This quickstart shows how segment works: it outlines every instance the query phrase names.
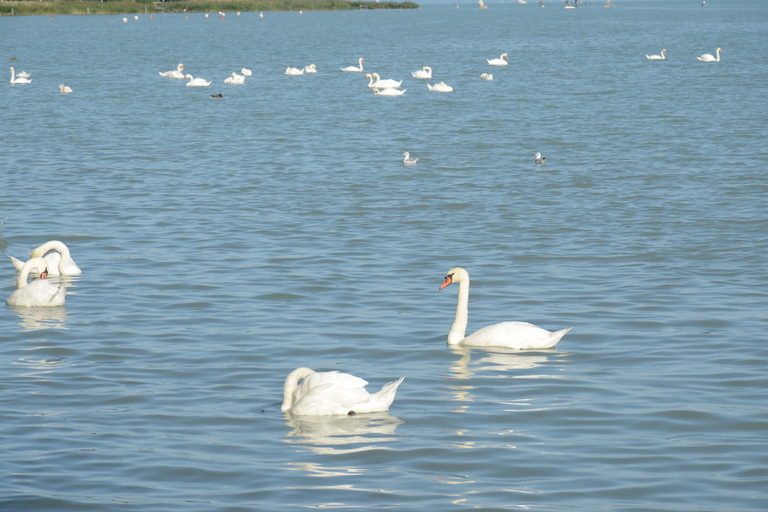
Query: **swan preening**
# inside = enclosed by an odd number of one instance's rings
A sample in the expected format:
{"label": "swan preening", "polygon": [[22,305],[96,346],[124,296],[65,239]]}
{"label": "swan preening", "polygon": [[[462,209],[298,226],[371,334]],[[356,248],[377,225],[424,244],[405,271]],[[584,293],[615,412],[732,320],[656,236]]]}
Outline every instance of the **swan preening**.
{"label": "swan preening", "polygon": [[304,73],[304,69],[303,69],[288,67],[287,69],[286,67],[285,75],[291,75],[296,76],[305,74]]}
{"label": "swan preening", "polygon": [[508,58],[508,54],[507,53],[503,53],[500,57],[501,58],[493,59],[486,59],[489,65],[502,66],[508,65],[508,62],[503,59]]}
{"label": "swan preening", "polygon": [[13,84],[25,84],[32,83],[30,82],[32,81],[27,78],[23,77],[16,77],[14,67],[10,67],[11,76],[10,83]]}
{"label": "swan preening", "polygon": [[491,74],[484,73],[479,77],[484,81],[492,81],[493,79],[493,75]]}
{"label": "swan preening", "polygon": [[519,350],[533,350],[553,348],[559,341],[571,328],[554,332],[550,332],[531,324],[523,322],[504,322],[484,327],[470,335],[465,337],[465,333],[468,321],[469,277],[468,272],[459,266],[450,270],[446,276],[444,282],[440,287],[441,290],[454,282],[459,285],[457,307],[455,318],[448,335],[447,341],[448,345],[488,346],[495,346],[506,347]]}
{"label": "swan preening", "polygon": [[454,91],[452,87],[444,83],[446,82],[442,82],[434,85],[432,85],[428,84],[428,87],[429,91],[440,92],[450,92]]}
{"label": "swan preening", "polygon": [[412,72],[412,76],[415,78],[424,79],[431,79],[432,77],[432,70],[429,66],[424,66],[419,70]]}
{"label": "swan preening", "polygon": [[251,70],[246,68],[242,68],[241,70],[241,74],[245,76],[250,76],[252,75],[252,71]]}
{"label": "swan preening", "polygon": [[399,96],[404,94],[408,90],[406,89],[401,90],[397,89],[389,88],[382,89],[374,88],[373,90],[375,95],[388,96]]}
{"label": "swan preening", "polygon": [[239,75],[235,72],[233,72],[231,76],[227,78],[224,82],[228,84],[244,84],[245,82],[245,76],[243,75]]}
{"label": "swan preening", "polygon": [[372,395],[364,389],[368,382],[356,376],[335,371],[329,372],[315,372],[311,369],[302,367],[291,372],[286,379],[284,385],[284,397],[281,410],[292,414],[320,416],[331,415],[350,415],[375,412],[387,411],[394,400],[398,386],[403,382],[404,377],[384,385],[380,391]]}
{"label": "swan preening", "polygon": [[72,93],[73,91],[70,87],[62,84],[60,85],[59,86],[59,92],[62,93]]}
{"label": "swan preening", "polygon": [[359,67],[351,66],[350,66],[343,68],[339,68],[343,71],[348,72],[362,72],[363,70],[363,64],[364,60],[363,58],[359,58],[358,63],[359,61]]}
{"label": "swan preening", "polygon": [[160,76],[169,78],[184,79],[186,78],[183,72],[184,66],[182,63],[179,63],[176,70],[173,70],[165,72],[159,72]]}
{"label": "swan preening", "polygon": [[306,73],[310,74],[317,73],[316,65],[315,64],[311,64],[308,66],[304,67],[303,71]]}
{"label": "swan preening", "polygon": [[16,77],[21,78],[30,78],[31,76],[31,74],[25,71],[23,71],[21,72],[16,74]]}
{"label": "swan preening", "polygon": [[716,51],[717,58],[711,54],[704,54],[696,58],[700,61],[709,62],[719,62],[720,60],[720,56],[721,48],[718,47]]}
{"label": "swan preening", "polygon": [[[66,296],[66,288],[62,285],[56,286],[45,280],[47,273],[47,264],[46,260],[40,257],[35,257],[25,262],[17,279],[17,289],[10,295],[6,301],[6,305],[10,306],[31,307],[52,307],[64,305]],[[37,279],[28,284],[27,280],[33,268],[40,274],[40,279]]]}
{"label": "swan preening", "polygon": [[543,157],[541,153],[537,151],[534,155],[535,159],[535,164],[538,165],[542,165],[546,163],[546,157]]}
{"label": "swan preening", "polygon": [[190,82],[187,82],[186,86],[193,87],[206,87],[210,85],[212,81],[207,81],[201,78],[195,78],[191,75],[188,74],[184,76]]}
{"label": "swan preening", "polygon": [[399,88],[402,84],[403,80],[397,81],[390,79],[381,79],[377,72],[370,74],[366,74],[365,77],[370,79],[368,86],[370,88],[377,88],[381,89],[390,88]]}
{"label": "swan preening", "polygon": [[[44,258],[47,263],[48,275],[52,276],[65,275],[78,275],[83,274],[81,270],[75,263],[71,256],[69,248],[61,241],[54,240],[45,243],[33,250],[30,254],[31,258],[40,257]],[[16,269],[21,271],[25,263],[13,257],[9,256]]]}
{"label": "swan preening", "polygon": [[403,161],[405,165],[416,165],[420,158],[411,158],[409,152],[404,152],[403,155],[404,155],[404,159]]}
{"label": "swan preening", "polygon": [[650,55],[646,54],[647,59],[652,60],[666,60],[666,50],[664,49],[663,48],[660,55]]}

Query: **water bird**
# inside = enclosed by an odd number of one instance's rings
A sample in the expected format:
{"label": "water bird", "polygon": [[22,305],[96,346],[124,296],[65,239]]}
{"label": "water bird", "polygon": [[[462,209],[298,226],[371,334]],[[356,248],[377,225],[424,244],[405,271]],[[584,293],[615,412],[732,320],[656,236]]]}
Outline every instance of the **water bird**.
{"label": "water bird", "polygon": [[233,72],[231,76],[227,78],[224,82],[228,84],[244,84],[245,82],[245,76],[243,75],[239,75],[235,72]]}
{"label": "water bird", "polygon": [[660,55],[648,55],[646,54],[647,59],[652,60],[666,60],[666,50],[664,49],[663,48]]}
{"label": "water bird", "polygon": [[502,66],[508,65],[508,62],[503,59],[508,58],[508,54],[507,53],[503,53],[500,57],[501,58],[493,59],[486,59],[489,65]]}
{"label": "water bird", "polygon": [[352,415],[363,413],[387,411],[394,400],[397,389],[404,379],[403,377],[384,385],[380,391],[372,395],[364,389],[368,382],[358,377],[337,371],[327,372],[315,372],[309,368],[301,367],[291,372],[287,377],[284,384],[284,397],[281,410],[296,415],[324,416],[329,415]]}
{"label": "water bird", "polygon": [[370,79],[368,86],[370,88],[399,88],[404,80],[397,81],[390,79],[386,79],[382,80],[378,74],[379,73],[373,73],[371,74],[366,74],[365,77]]}
{"label": "water bird", "polygon": [[[46,259],[49,276],[68,275],[79,275],[83,273],[72,258],[70,250],[67,245],[60,241],[56,240],[51,240],[35,248],[30,254],[31,258],[40,257]],[[11,256],[9,256],[14,266],[17,270],[21,270],[25,263]]]}
{"label": "water bird", "polygon": [[[66,296],[66,288],[62,285],[56,286],[45,280],[47,276],[47,262],[43,258],[37,257],[29,260],[24,264],[17,279],[17,289],[6,299],[6,305],[10,306],[31,307],[52,307],[64,305]],[[33,280],[31,283],[27,283],[28,278],[30,273],[33,268],[39,273],[40,279]]]}
{"label": "water bird", "polygon": [[459,287],[456,313],[454,321],[450,329],[447,340],[448,345],[487,346],[498,346],[521,350],[537,350],[553,348],[559,341],[571,328],[551,332],[526,322],[504,322],[484,327],[470,335],[465,337],[465,333],[468,320],[469,276],[467,271],[459,266],[449,271],[439,289],[441,290],[453,283],[457,283]]}
{"label": "water bird", "polygon": [[241,74],[245,76],[252,76],[252,72],[251,70],[246,68],[242,68],[241,70]]}
{"label": "water bird", "polygon": [[424,66],[419,70],[412,72],[412,76],[415,78],[424,79],[431,79],[432,77],[432,70],[429,66]]}
{"label": "water bird", "polygon": [[206,87],[210,85],[212,81],[207,81],[201,78],[193,78],[193,76],[189,74],[185,75],[185,77],[190,82],[187,82],[186,86],[193,87]]}
{"label": "water bird", "polygon": [[295,76],[302,75],[304,74],[304,70],[303,68],[301,69],[288,67],[286,70],[284,74],[287,75],[291,75]]}
{"label": "water bird", "polygon": [[479,77],[484,81],[492,81],[493,79],[493,75],[491,74],[484,73]]}
{"label": "water bird", "polygon": [[185,66],[181,63],[179,63],[176,70],[173,70],[165,72],[159,72],[159,75],[163,77],[179,79],[185,79],[185,76],[183,72]]}
{"label": "water bird", "polygon": [[716,58],[711,54],[704,54],[696,58],[700,61],[709,62],[719,62],[720,60],[720,56],[721,48],[717,48],[716,52],[717,56]]}
{"label": "water bird", "polygon": [[546,157],[543,157],[541,153],[537,151],[534,155],[535,159],[535,164],[538,165],[542,165],[546,163]]}
{"label": "water bird", "polygon": [[211,95],[212,98],[223,98],[223,96],[220,92],[219,94]]}
{"label": "water bird", "polygon": [[316,65],[314,64],[309,64],[311,65],[307,66],[303,69],[304,73],[308,73],[310,74],[317,73]]}
{"label": "water bird", "polygon": [[16,74],[16,77],[21,78],[30,78],[31,76],[31,74],[26,72],[27,71],[23,71],[21,72]]}
{"label": "water bird", "polygon": [[66,94],[67,93],[72,93],[73,91],[70,87],[62,84],[60,85],[59,86],[59,92],[62,93]]}
{"label": "water bird", "polygon": [[405,152],[403,153],[404,157],[404,161],[403,159],[404,164],[408,166],[412,165],[416,165],[420,158],[411,158],[409,152]]}
{"label": "water bird", "polygon": [[13,84],[27,84],[32,83],[30,82],[32,81],[27,78],[18,78],[16,77],[14,67],[10,67],[11,76],[10,83]]}
{"label": "water bird", "polygon": [[359,61],[359,67],[351,66],[350,66],[343,68],[339,68],[343,71],[348,72],[362,72],[363,70],[363,64],[364,60],[363,58],[359,58],[358,63]]}
{"label": "water bird", "polygon": [[433,85],[428,84],[428,87],[429,91],[438,92],[443,92],[445,93],[454,91],[452,90],[454,89],[443,82],[441,82]]}
{"label": "water bird", "polygon": [[374,88],[373,90],[375,95],[388,96],[399,96],[405,93],[407,89],[400,90],[400,89],[387,88],[383,89]]}

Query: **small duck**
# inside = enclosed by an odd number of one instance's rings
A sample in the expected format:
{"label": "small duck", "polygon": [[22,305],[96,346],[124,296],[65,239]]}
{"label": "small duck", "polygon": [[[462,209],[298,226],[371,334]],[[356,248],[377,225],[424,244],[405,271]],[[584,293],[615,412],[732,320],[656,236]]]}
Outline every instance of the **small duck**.
{"label": "small duck", "polygon": [[544,165],[546,162],[546,158],[542,156],[543,155],[539,152],[534,153],[535,160],[535,164],[538,165]]}
{"label": "small duck", "polygon": [[220,92],[219,94],[211,95],[212,98],[223,98],[223,96]]}
{"label": "small duck", "polygon": [[404,161],[403,159],[404,164],[408,166],[412,165],[416,165],[420,158],[411,158],[408,151],[403,153],[404,157]]}

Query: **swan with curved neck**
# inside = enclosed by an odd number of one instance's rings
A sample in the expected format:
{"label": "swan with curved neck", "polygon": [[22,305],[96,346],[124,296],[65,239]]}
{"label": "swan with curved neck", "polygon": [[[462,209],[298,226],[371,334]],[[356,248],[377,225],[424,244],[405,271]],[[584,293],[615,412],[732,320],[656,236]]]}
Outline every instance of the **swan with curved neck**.
{"label": "swan with curved neck", "polygon": [[183,72],[185,66],[181,63],[179,63],[176,70],[173,70],[165,72],[159,72],[160,76],[170,78],[181,79],[185,79],[185,76]]}
{"label": "swan with curved neck", "polygon": [[720,56],[721,48],[717,48],[716,53],[717,57],[716,58],[711,54],[704,54],[696,58],[700,61],[711,62],[719,62],[720,60]]}
{"label": "swan with curved neck", "polygon": [[363,58],[359,58],[358,63],[359,61],[359,67],[351,66],[350,66],[343,68],[339,68],[343,71],[348,72],[362,72],[363,70],[363,64],[364,60]]}
{"label": "swan with curved neck", "polygon": [[374,73],[370,74],[366,74],[365,77],[370,79],[368,86],[370,88],[377,88],[381,89],[392,88],[399,88],[402,84],[403,80],[397,81],[390,79],[386,79],[382,80],[378,74],[379,73]]}
{"label": "swan with curved neck", "polygon": [[[47,273],[47,264],[46,260],[40,257],[34,257],[27,261],[23,266],[20,274],[17,279],[17,289],[10,295],[6,301],[6,305],[10,306],[31,307],[52,307],[64,305],[66,294],[66,288],[62,285],[56,286],[45,280]],[[35,268],[41,277],[28,284],[27,281],[31,270]]]}
{"label": "swan with curved neck", "polygon": [[23,77],[16,77],[14,67],[10,67],[11,76],[10,83],[13,84],[27,84],[31,83],[31,80]]}
{"label": "swan with curved neck", "polygon": [[419,70],[412,72],[412,76],[415,78],[424,79],[428,79],[432,78],[432,70],[429,66],[424,66]]}
{"label": "swan with curved neck", "polygon": [[186,83],[186,86],[193,87],[206,87],[210,85],[212,81],[207,81],[201,78],[194,78],[192,75],[188,74],[184,78],[190,81]]}
{"label": "swan with curved neck", "polygon": [[[52,276],[65,275],[79,275],[83,273],[71,257],[70,250],[63,242],[57,240],[53,240],[41,245],[30,253],[31,258],[41,257],[46,260],[48,268],[48,275]],[[13,257],[9,256],[17,270],[22,270],[25,263]]]}
{"label": "swan with curved neck", "polygon": [[667,50],[663,49],[660,55],[648,55],[646,54],[647,59],[652,60],[666,60],[666,51]]}
{"label": "swan with curved neck", "polygon": [[304,67],[304,73],[308,73],[310,74],[317,73],[317,69],[315,64],[311,64],[308,66]]}
{"label": "swan with curved neck", "polygon": [[509,57],[507,53],[503,53],[498,59],[487,59],[488,65],[504,66],[510,64],[505,60],[504,59]]}
{"label": "swan with curved neck", "polygon": [[505,322],[483,327],[469,336],[465,336],[468,320],[469,276],[465,269],[457,267],[450,270],[446,276],[444,283],[440,286],[441,290],[454,282],[459,285],[457,306],[455,318],[448,335],[447,342],[449,346],[461,345],[476,346],[495,346],[506,347],[521,350],[537,350],[553,348],[559,341],[572,328],[551,332],[529,323],[521,322]]}
{"label": "swan with curved neck", "polygon": [[243,75],[239,75],[235,72],[233,72],[231,76],[227,78],[224,82],[228,84],[244,84],[245,82],[245,76]]}
{"label": "swan with curved neck", "polygon": [[281,410],[292,414],[320,416],[327,415],[353,415],[359,413],[387,411],[394,400],[397,388],[403,381],[404,377],[384,385],[380,391],[372,395],[364,389],[368,382],[356,376],[335,371],[331,372],[315,372],[309,368],[301,367],[291,372],[286,379],[284,385],[284,397]]}

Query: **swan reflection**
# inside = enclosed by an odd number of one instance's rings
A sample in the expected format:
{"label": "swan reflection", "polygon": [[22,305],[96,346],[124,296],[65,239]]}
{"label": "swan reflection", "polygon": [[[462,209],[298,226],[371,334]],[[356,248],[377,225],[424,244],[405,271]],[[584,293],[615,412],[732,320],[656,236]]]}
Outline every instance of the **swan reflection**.
{"label": "swan reflection", "polygon": [[398,418],[392,416],[387,412],[380,412],[350,416],[295,416],[287,415],[285,424],[293,429],[285,437],[284,442],[305,445],[307,449],[315,453],[336,454],[360,452],[375,449],[382,449],[376,443],[392,442],[398,439],[395,433],[396,427],[404,422]]}
{"label": "swan reflection", "polygon": [[[545,352],[521,351],[502,347],[482,348],[463,346],[451,347],[452,352],[460,358],[451,365],[450,369],[458,380],[465,380],[470,378],[480,371],[495,371],[500,372],[514,370],[530,369],[544,365],[550,361],[550,354],[557,353],[553,350]],[[472,362],[472,351],[481,354]]]}
{"label": "swan reflection", "polygon": [[64,306],[50,307],[23,307],[7,306],[7,308],[15,313],[21,318],[21,322],[18,323],[21,327],[22,332],[34,331],[44,329],[66,329],[67,313]]}

